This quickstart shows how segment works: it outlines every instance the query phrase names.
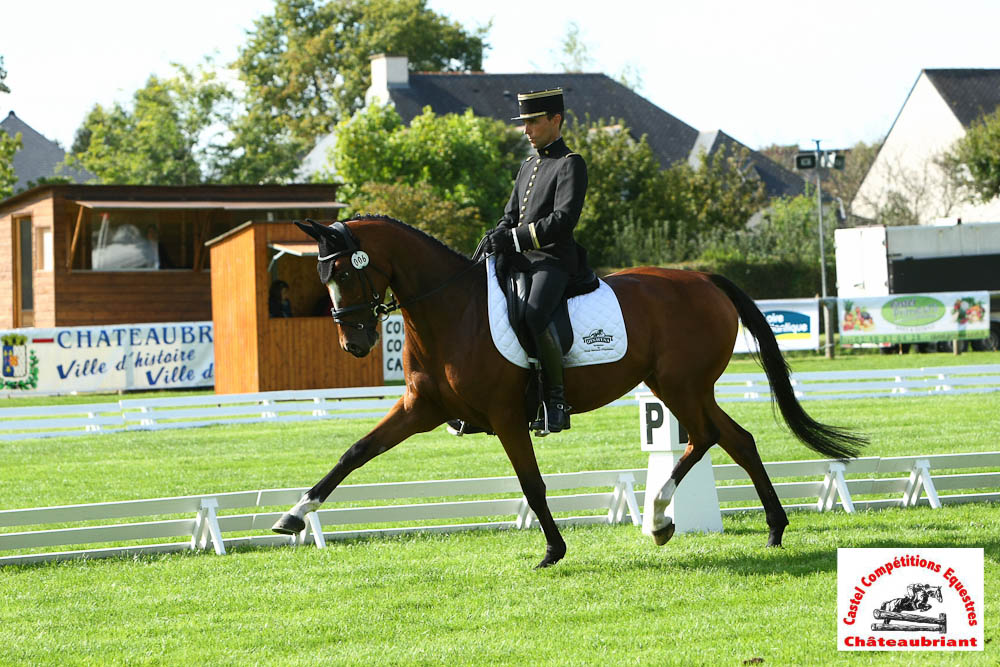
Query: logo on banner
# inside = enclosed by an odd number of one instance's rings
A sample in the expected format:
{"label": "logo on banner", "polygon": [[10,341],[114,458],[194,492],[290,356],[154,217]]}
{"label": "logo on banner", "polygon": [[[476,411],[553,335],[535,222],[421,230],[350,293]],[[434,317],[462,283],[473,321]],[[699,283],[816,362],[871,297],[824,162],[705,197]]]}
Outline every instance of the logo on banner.
{"label": "logo on banner", "polygon": [[38,359],[34,352],[27,346],[27,336],[20,334],[11,333],[0,336],[2,343],[2,387],[8,389],[34,389],[38,382]]}
{"label": "logo on banner", "polygon": [[786,310],[768,310],[763,313],[772,331],[778,339],[799,339],[810,338],[812,334],[810,324],[810,319],[807,314]]}
{"label": "logo on banner", "polygon": [[983,609],[984,580],[983,549],[945,548],[914,549],[896,548],[858,549],[838,548],[838,650],[923,650],[970,651],[983,650]]}

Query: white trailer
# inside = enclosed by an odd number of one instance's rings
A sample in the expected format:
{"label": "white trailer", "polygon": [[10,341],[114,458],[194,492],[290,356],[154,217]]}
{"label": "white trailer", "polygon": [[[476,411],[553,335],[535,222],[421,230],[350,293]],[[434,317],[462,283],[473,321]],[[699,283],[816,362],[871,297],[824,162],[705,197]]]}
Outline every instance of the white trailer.
{"label": "white trailer", "polygon": [[973,349],[1000,349],[1000,223],[962,223],[953,220],[934,225],[908,226],[874,226],[836,229],[835,236],[837,295],[843,298],[886,295],[900,293],[986,290],[991,293],[990,316],[990,338],[973,342]]}

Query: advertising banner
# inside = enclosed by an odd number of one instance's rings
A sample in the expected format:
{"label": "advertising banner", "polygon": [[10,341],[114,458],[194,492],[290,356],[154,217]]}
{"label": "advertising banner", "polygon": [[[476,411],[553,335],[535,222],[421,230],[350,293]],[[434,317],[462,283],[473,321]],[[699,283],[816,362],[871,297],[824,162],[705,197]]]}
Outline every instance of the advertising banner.
{"label": "advertising banner", "polygon": [[381,333],[383,357],[383,374],[384,382],[397,381],[404,381],[402,358],[402,352],[405,339],[403,316],[399,314],[391,314],[381,324],[382,331]]}
{"label": "advertising banner", "polygon": [[[817,299],[786,299],[782,300],[760,300],[755,302],[766,318],[777,340],[781,350],[815,350],[819,348],[819,303]],[[750,334],[746,332],[741,323],[734,347],[734,353],[746,353],[756,350],[756,343]]]}
{"label": "advertising banner", "polygon": [[985,291],[972,292],[945,292],[910,294],[899,294],[875,297],[838,298],[840,322],[841,344],[886,342],[890,343],[929,342],[962,339],[981,339],[989,336],[989,293]]}
{"label": "advertising banner", "polygon": [[213,325],[211,321],[194,322],[23,329],[0,331],[0,338],[3,344],[2,395],[65,394],[76,392],[98,392],[174,388],[210,387],[214,385]]}

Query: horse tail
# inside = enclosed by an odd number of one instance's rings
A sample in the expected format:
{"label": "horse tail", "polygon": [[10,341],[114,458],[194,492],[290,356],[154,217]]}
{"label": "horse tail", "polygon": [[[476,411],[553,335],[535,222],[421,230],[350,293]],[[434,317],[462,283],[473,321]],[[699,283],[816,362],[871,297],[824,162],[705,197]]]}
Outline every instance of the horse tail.
{"label": "horse tail", "polygon": [[772,390],[772,402],[777,404],[784,420],[796,438],[814,451],[830,458],[854,458],[868,441],[865,437],[839,427],[823,424],[812,419],[804,410],[797,399],[790,381],[790,369],[780,350],[774,334],[764,316],[751,298],[735,284],[721,275],[709,274],[710,281],[724,292],[734,305],[743,324],[757,342],[759,350],[758,362],[763,367]]}

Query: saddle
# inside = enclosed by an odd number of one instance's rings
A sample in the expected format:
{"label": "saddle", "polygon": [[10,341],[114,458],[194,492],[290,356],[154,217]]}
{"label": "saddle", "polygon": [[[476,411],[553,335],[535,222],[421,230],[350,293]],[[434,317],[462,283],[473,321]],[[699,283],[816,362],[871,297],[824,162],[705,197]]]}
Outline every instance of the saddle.
{"label": "saddle", "polygon": [[[534,341],[527,328],[524,318],[527,307],[527,300],[531,285],[531,277],[527,270],[527,262],[521,255],[498,256],[495,267],[497,280],[505,296],[509,323],[522,347],[530,357],[535,357],[536,353]],[[568,299],[598,290],[600,284],[597,275],[586,263],[586,251],[581,248],[583,255],[580,265],[586,268],[572,278],[552,317],[560,346],[564,355],[568,354],[573,344],[574,335],[568,308]]]}

